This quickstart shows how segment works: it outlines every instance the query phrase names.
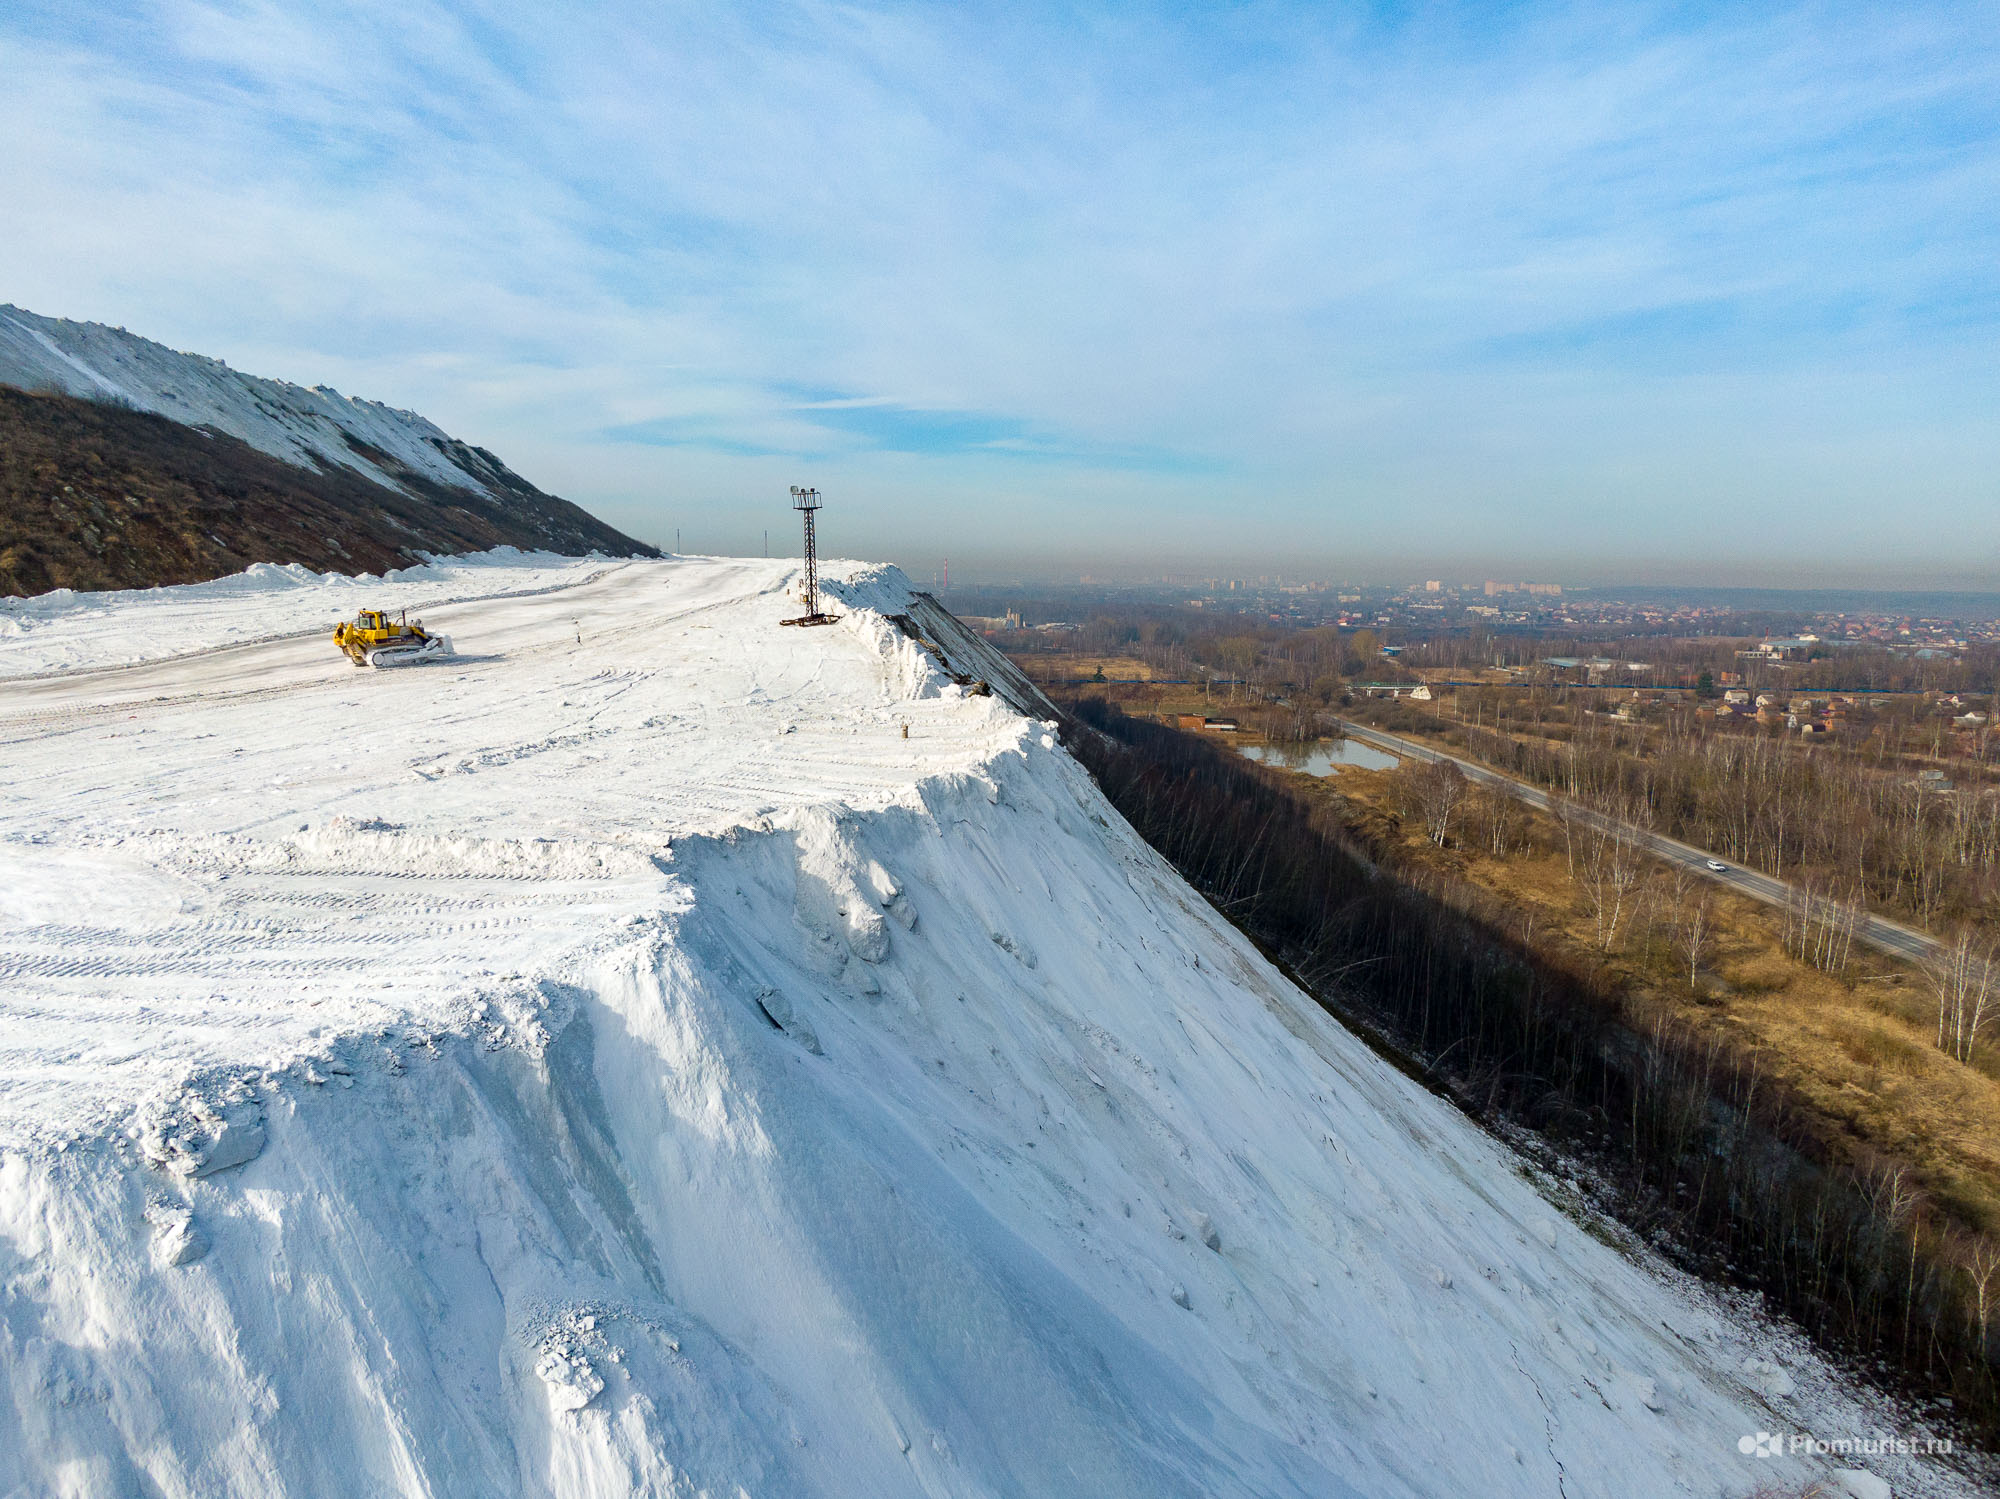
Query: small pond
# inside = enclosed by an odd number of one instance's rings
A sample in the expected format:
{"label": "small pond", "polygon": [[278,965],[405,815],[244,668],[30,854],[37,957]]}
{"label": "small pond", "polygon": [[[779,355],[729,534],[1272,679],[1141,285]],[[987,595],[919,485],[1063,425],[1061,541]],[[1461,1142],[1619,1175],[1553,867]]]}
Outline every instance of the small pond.
{"label": "small pond", "polygon": [[1240,753],[1258,762],[1321,776],[1329,775],[1350,766],[1374,770],[1393,769],[1400,763],[1396,756],[1350,738],[1334,740],[1322,740],[1303,745],[1247,744],[1240,747]]}

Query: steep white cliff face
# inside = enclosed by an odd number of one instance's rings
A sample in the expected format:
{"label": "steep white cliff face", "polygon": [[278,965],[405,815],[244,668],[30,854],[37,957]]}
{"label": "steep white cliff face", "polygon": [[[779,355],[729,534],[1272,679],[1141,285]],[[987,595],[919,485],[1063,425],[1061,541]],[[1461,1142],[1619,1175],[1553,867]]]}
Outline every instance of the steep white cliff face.
{"label": "steep white cliff face", "polygon": [[[890,619],[911,601],[893,571],[831,565],[839,625],[792,631],[784,565],[751,560],[608,564],[570,587],[437,610],[463,655],[449,667],[361,674],[315,637],[0,687],[0,1211],[0,1493],[1209,1496],[1717,1495],[1817,1471],[1738,1450],[1745,1434],[1874,1422],[1819,1366],[1553,1204],[1500,1146],[1330,1022],[1131,835],[1041,723],[964,689]],[[1941,1469],[1897,1470],[1912,1492],[1953,1492]],[[105,659],[124,660],[115,613],[91,624]],[[327,601],[297,581],[298,620]]]}

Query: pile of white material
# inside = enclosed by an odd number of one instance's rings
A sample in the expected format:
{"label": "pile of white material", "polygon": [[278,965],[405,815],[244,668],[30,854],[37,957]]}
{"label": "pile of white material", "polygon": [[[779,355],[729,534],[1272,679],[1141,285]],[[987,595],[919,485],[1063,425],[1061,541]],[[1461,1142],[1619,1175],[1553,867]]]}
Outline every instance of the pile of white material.
{"label": "pile of white material", "polygon": [[346,396],[327,386],[306,387],[245,374],[214,358],[173,350],[120,328],[42,316],[10,305],[0,305],[0,381],[26,388],[55,388],[92,399],[112,398],[191,426],[212,426],[280,459],[309,468],[337,464],[394,489],[398,481],[348,441],[349,437],[440,483],[505,499],[464,464],[480,467],[477,457],[420,414]]}
{"label": "pile of white material", "polygon": [[[838,626],[790,631],[780,563],[624,563],[573,589],[438,611],[469,655],[431,672],[357,674],[323,642],[281,642],[209,658],[0,689],[0,1201],[0,1493],[1325,1496],[1739,1493],[1820,1470],[1738,1450],[1758,1430],[1849,1436],[1879,1424],[1815,1363],[1564,1216],[1492,1141],[1329,1022],[1128,832],[1043,726],[957,688],[881,616],[907,599],[896,574],[834,565]],[[1964,1493],[1935,1465],[1884,1470],[1903,1492]]]}
{"label": "pile of white material", "polygon": [[60,589],[30,598],[0,597],[0,679],[126,665],[265,640],[303,631],[326,631],[364,607],[416,611],[451,602],[565,588],[603,571],[610,563],[600,555],[577,557],[503,547],[481,553],[439,558],[382,575],[317,573],[299,564],[257,564],[237,574],[201,583],[151,589],[84,592]]}

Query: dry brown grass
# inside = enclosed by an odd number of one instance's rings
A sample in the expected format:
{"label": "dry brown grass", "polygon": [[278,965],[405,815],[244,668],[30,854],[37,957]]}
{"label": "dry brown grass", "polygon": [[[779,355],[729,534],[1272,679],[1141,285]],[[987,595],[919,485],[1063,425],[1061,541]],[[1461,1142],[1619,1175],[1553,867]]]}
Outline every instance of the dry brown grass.
{"label": "dry brown grass", "polygon": [[[1931,1202],[1967,1228],[2000,1235],[2000,1082],[1989,1053],[1966,1066],[1936,1048],[1926,1021],[1924,979],[1909,965],[1860,948],[1844,974],[1830,976],[1792,958],[1783,949],[1777,912],[1713,885],[1700,887],[1713,902],[1717,938],[1695,992],[1645,935],[1662,931],[1673,904],[1672,875],[1660,865],[1652,871],[1640,913],[1611,960],[1626,982],[1628,1001],[1641,1013],[1664,1013],[1721,1036],[1758,1057],[1761,1065],[1811,1105],[1832,1148],[1856,1155],[1878,1154],[1909,1165]],[[1396,834],[1400,858],[1451,869],[1509,903],[1538,942],[1594,949],[1592,924],[1579,889],[1571,882],[1556,825],[1535,813],[1529,851],[1502,859],[1460,847],[1436,850],[1412,822]],[[1393,828],[1397,805],[1393,773],[1349,769],[1323,783],[1319,794],[1345,803],[1354,825],[1379,838]]]}
{"label": "dry brown grass", "polygon": [[1144,661],[1128,656],[1106,656],[1064,653],[1052,653],[1047,655],[1022,655],[1013,658],[1031,678],[1041,681],[1069,682],[1088,681],[1100,669],[1106,678],[1126,682],[1134,679],[1143,683],[1152,683],[1156,670]]}

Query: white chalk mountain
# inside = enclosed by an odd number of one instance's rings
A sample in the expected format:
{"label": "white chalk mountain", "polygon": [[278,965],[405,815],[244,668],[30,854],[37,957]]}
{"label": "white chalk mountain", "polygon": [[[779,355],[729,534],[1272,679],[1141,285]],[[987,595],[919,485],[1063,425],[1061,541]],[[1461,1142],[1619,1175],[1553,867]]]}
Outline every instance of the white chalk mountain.
{"label": "white chalk mountain", "polygon": [[306,468],[341,467],[394,490],[413,477],[502,501],[536,491],[490,452],[458,440],[415,412],[344,395],[328,386],[305,387],[235,371],[221,360],[173,349],[120,328],[44,316],[10,305],[0,305],[0,383],[122,402],[190,426],[215,428],[271,456]]}
{"label": "white chalk mountain", "polygon": [[[1830,1476],[1820,1459],[1756,1456],[1757,1432],[1858,1436],[1885,1424],[1813,1358],[1553,1197],[1500,1145],[1330,1021],[1125,827],[998,663],[890,570],[830,564],[833,627],[784,629],[792,570],[764,560],[610,562],[550,586],[547,558],[455,574],[492,595],[429,612],[465,653],[451,668],[356,674],[317,637],[6,683],[0,709],[0,1229],[0,1494],[199,1496],[1021,1496],[1106,1499],[1733,1495]],[[70,600],[33,616],[28,662],[134,661],[168,618],[189,647],[345,610],[348,592],[275,571],[243,582]],[[1900,1493],[1970,1493],[1939,1468],[1884,1467]]]}
{"label": "white chalk mountain", "polygon": [[253,563],[299,564],[319,571],[376,572],[437,556],[505,546],[579,554],[657,555],[654,549],[528,482],[489,451],[453,438],[420,415],[319,387],[307,388],[242,373],[213,358],[175,351],[117,328],[51,318],[0,305],[0,596],[188,583],[228,576]]}

